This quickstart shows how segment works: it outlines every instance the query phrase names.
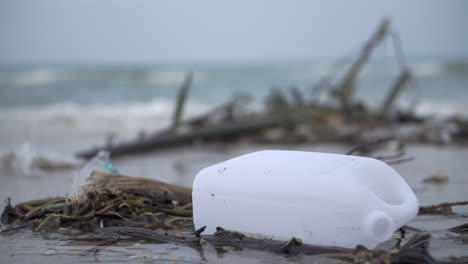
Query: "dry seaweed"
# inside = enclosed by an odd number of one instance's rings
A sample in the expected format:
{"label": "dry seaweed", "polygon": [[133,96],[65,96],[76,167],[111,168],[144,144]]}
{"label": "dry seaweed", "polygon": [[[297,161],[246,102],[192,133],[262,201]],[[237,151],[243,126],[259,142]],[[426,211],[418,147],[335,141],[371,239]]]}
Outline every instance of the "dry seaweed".
{"label": "dry seaweed", "polygon": [[82,193],[76,197],[66,198],[54,198],[31,201],[12,206],[9,199],[1,218],[2,224],[9,225],[13,228],[17,225],[27,223],[31,225],[34,231],[49,230],[57,230],[61,228],[72,228],[85,232],[92,231],[99,227],[116,226],[171,229],[178,228],[193,228],[192,220],[191,195],[191,189],[153,180],[103,172],[94,172],[88,180],[89,184],[85,186]]}

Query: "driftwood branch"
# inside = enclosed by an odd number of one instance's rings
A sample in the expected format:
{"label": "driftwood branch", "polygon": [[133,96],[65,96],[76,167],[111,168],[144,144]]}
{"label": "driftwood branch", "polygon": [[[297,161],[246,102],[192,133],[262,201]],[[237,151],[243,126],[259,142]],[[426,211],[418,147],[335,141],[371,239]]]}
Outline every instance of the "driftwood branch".
{"label": "driftwood branch", "polygon": [[291,256],[296,255],[315,255],[327,258],[340,260],[346,263],[423,263],[432,264],[438,263],[427,251],[430,235],[426,234],[421,235],[417,234],[411,238],[403,247],[395,252],[388,252],[380,249],[370,250],[360,245],[353,249],[327,246],[323,246],[303,244],[301,240],[294,237],[285,242],[269,239],[264,239],[249,237],[241,233],[234,231],[229,231],[219,227],[213,235],[200,235],[200,232],[181,232],[177,233],[160,229],[154,231],[149,229],[130,227],[110,227],[94,230],[104,236],[101,238],[113,239],[120,238],[138,240],[142,240],[164,243],[172,243],[181,244],[199,249],[201,244],[209,244],[215,248],[218,252],[226,252],[245,249],[250,249],[271,252],[277,254],[282,254]]}
{"label": "driftwood branch", "polygon": [[382,118],[388,118],[388,116],[396,99],[405,86],[411,78],[411,74],[410,74],[409,70],[405,69],[401,73],[398,78],[393,85],[385,99],[384,102],[381,113]]}
{"label": "driftwood branch", "polygon": [[193,72],[188,72],[186,75],[185,79],[179,91],[174,112],[171,130],[173,132],[177,130],[180,124],[180,123],[183,113],[187,95],[192,84],[193,76]]}
{"label": "driftwood branch", "polygon": [[337,94],[340,100],[341,108],[344,114],[348,116],[348,117],[352,115],[352,98],[354,93],[355,87],[355,81],[359,73],[362,69],[369,59],[374,48],[384,39],[388,32],[390,24],[390,19],[385,18],[378,27],[372,36],[364,46],[358,58],[350,68],[347,72],[344,77],[338,85]]}
{"label": "driftwood branch", "polygon": [[[173,134],[165,133],[146,139],[129,142],[125,142],[119,145],[115,145],[104,150],[110,151],[114,157],[172,147],[183,144],[188,144],[200,141],[206,141],[234,139],[269,128],[280,126],[286,126],[299,123],[304,120],[305,116],[296,114],[292,115],[280,115],[272,117],[262,117],[245,120],[222,123],[215,126],[210,126],[198,128],[182,134]],[[77,153],[78,157],[87,159],[96,155],[99,151],[105,149],[100,147]]]}
{"label": "driftwood branch", "polygon": [[463,201],[459,202],[451,202],[434,205],[426,206],[421,206],[419,209],[418,215],[450,215],[454,214],[452,208],[454,206],[461,206],[468,205],[468,201]]}

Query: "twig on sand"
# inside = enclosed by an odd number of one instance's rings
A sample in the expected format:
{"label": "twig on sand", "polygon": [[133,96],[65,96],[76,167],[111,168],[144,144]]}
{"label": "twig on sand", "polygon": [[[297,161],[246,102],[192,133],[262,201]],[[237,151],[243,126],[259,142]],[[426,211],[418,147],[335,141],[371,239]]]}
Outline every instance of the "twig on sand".
{"label": "twig on sand", "polygon": [[460,202],[453,202],[443,203],[435,205],[425,206],[421,206],[419,209],[419,215],[452,215],[454,214],[452,208],[454,206],[459,206],[468,205],[468,201],[462,201]]}

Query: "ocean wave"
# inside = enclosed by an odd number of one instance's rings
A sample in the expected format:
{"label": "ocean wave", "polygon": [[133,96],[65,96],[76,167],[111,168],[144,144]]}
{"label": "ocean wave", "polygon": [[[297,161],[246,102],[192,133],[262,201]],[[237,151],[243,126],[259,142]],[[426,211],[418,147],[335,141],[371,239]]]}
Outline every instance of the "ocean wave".
{"label": "ocean wave", "polygon": [[[150,132],[167,127],[170,123],[174,105],[173,101],[161,99],[155,99],[149,102],[106,104],[98,104],[87,106],[74,103],[60,103],[49,105],[34,107],[26,107],[0,110],[0,122],[2,125],[0,132],[0,140],[18,140],[22,138],[27,139],[50,138],[70,136],[71,138],[76,137],[105,137],[111,134],[120,138],[134,136],[142,131]],[[209,109],[209,105],[189,101],[186,106],[185,113],[186,118],[202,113]]]}
{"label": "ocean wave", "polygon": [[[137,83],[151,85],[160,85],[165,86],[180,85],[183,81],[187,72],[186,68],[177,68],[139,67],[90,67],[67,67],[63,68],[47,67],[43,67],[15,70],[0,71],[0,85],[8,85],[18,87],[28,87],[52,85],[58,83],[66,82],[71,83],[75,82],[102,83],[120,83],[118,82]],[[198,81],[202,81],[205,75],[205,71],[195,71],[195,75]]]}
{"label": "ocean wave", "polygon": [[[166,86],[181,85],[181,84],[185,78],[187,71],[182,69],[177,69],[171,70],[167,69],[165,70],[161,69],[155,70],[150,70],[145,72],[144,78],[144,82],[151,85],[159,85]],[[205,77],[205,73],[201,71],[195,71],[194,73],[195,79],[197,83],[204,81]]]}
{"label": "ocean wave", "polygon": [[50,85],[61,81],[65,81],[73,77],[73,74],[60,70],[51,69],[47,68],[34,68],[36,69],[25,70],[16,72],[2,72],[0,80],[0,85],[26,86]]}
{"label": "ocean wave", "polygon": [[397,104],[400,109],[412,109],[417,114],[423,116],[430,116],[436,118],[443,118],[450,117],[455,115],[466,116],[468,113],[468,106],[462,102],[456,102],[449,100],[427,100],[415,102],[406,98],[401,98]]}
{"label": "ocean wave", "polygon": [[432,61],[427,61],[423,62],[411,63],[410,68],[414,75],[421,77],[431,76],[444,73],[448,71],[449,70],[446,66],[444,62]]}

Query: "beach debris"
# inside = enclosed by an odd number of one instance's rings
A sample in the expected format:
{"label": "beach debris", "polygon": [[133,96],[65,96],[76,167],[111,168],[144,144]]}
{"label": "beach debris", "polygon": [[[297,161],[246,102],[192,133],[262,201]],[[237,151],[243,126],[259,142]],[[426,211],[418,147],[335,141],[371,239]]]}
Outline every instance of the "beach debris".
{"label": "beach debris", "polygon": [[282,247],[283,251],[288,254],[293,253],[297,247],[301,246],[303,243],[301,239],[294,237],[293,237],[287,241],[286,242]]}
{"label": "beach debris", "polygon": [[383,161],[390,165],[399,164],[409,162],[415,159],[414,157],[406,155],[405,146],[402,141],[392,137],[387,138],[382,138],[375,140],[367,141],[362,143],[348,151],[345,155],[355,155],[369,157]]}
{"label": "beach debris", "polygon": [[464,223],[466,224],[459,225],[448,229],[450,231],[458,233],[468,233],[468,223]]}
{"label": "beach debris", "polygon": [[192,220],[191,193],[191,188],[177,186],[154,180],[133,177],[107,172],[94,171],[87,181],[87,185],[82,186],[81,196],[71,198],[50,198],[25,202],[13,206],[8,198],[6,205],[1,217],[1,223],[13,227],[26,223],[30,224],[34,231],[53,230],[80,230],[84,232],[91,231],[101,227],[123,226],[138,227],[148,227],[169,229],[178,228],[193,228]]}
{"label": "beach debris", "polygon": [[443,184],[447,183],[449,179],[448,175],[445,172],[441,171],[437,171],[437,172],[427,178],[423,179],[423,182],[426,183]]}
{"label": "beach debris", "polygon": [[430,255],[428,251],[428,247],[431,236],[428,234],[416,234],[410,238],[408,242],[404,245],[401,248],[396,254],[392,255],[391,259],[391,263],[423,263],[432,264],[439,263]]}
{"label": "beach debris", "polygon": [[[330,245],[353,248],[359,243],[371,249],[389,239],[395,231],[417,215],[419,202],[411,189],[397,172],[382,162],[375,159],[345,155],[299,151],[268,150],[248,154],[219,163],[203,169],[195,177],[192,196],[194,211],[194,223],[196,228],[206,225],[206,234],[213,234],[217,225],[233,230],[275,237],[286,237],[293,233],[307,243],[317,245]],[[345,203],[347,207],[360,208],[352,211],[341,211]],[[284,211],[289,213],[271,216],[271,211]],[[243,215],[249,215],[251,221],[241,221]],[[392,210],[387,210],[386,204],[392,205]],[[358,189],[360,196],[355,196]],[[217,212],[215,217],[212,212]]]}
{"label": "beach debris", "polygon": [[387,118],[388,119],[394,103],[398,95],[409,81],[410,81],[411,77],[411,73],[410,73],[409,69],[405,68],[406,69],[403,69],[399,76],[396,80],[385,99],[381,112],[381,117],[385,119]]}
{"label": "beach debris", "polygon": [[55,255],[56,254],[56,250],[48,250],[44,252],[44,255],[48,256]]}
{"label": "beach debris", "polygon": [[11,204],[11,198],[8,197],[6,201],[5,202],[5,208],[1,216],[1,220],[0,218],[2,224],[9,223],[11,223],[18,218],[21,217],[21,213],[17,212],[13,206]]}
{"label": "beach debris", "polygon": [[172,243],[190,245],[199,245],[200,238],[189,232],[184,233],[180,232],[172,232],[161,229],[152,230],[150,229],[134,227],[108,227],[106,228],[100,228],[95,230],[96,232],[111,236],[124,236],[131,237],[134,239],[142,239],[148,241],[163,243]]}
{"label": "beach debris", "polygon": [[26,142],[20,145],[16,150],[2,153],[0,153],[0,170],[4,170],[10,173],[29,176],[32,176],[39,173],[68,170],[76,168],[82,163],[72,157],[68,158],[47,153],[40,153],[30,144]]}
{"label": "beach debris", "polygon": [[192,84],[193,78],[193,72],[189,71],[186,75],[185,79],[180,89],[179,88],[179,93],[177,98],[176,107],[174,113],[172,124],[171,129],[170,127],[171,132],[176,132],[178,129],[180,125],[183,114],[185,104],[187,96],[187,95]]}
{"label": "beach debris", "polygon": [[279,241],[268,238],[251,237],[235,231],[227,230],[221,227],[217,227],[217,231],[212,235],[204,235],[201,233],[199,237],[189,232],[170,232],[162,230],[152,230],[143,228],[121,227],[114,227],[95,230],[99,233],[104,235],[97,238],[106,240],[101,245],[121,240],[127,240],[142,241],[161,243],[172,243],[184,245],[197,248],[202,247],[208,244],[214,247],[218,252],[227,253],[234,251],[245,249],[249,249],[265,251],[277,254],[282,254],[290,256],[305,255],[314,255],[332,259],[342,260],[346,263],[429,263],[427,264],[437,263],[427,251],[427,247],[430,237],[428,234],[417,234],[410,238],[407,243],[400,248],[389,251],[380,249],[370,250],[361,245],[356,246],[354,249],[335,247],[319,246],[315,245],[305,244],[299,239],[294,237],[286,241]]}
{"label": "beach debris", "polygon": [[365,44],[362,49],[358,57],[348,70],[333,92],[338,97],[340,102],[340,106],[343,113],[348,119],[355,117],[355,112],[356,108],[354,104],[353,96],[356,89],[356,80],[359,73],[370,58],[371,55],[374,48],[384,40],[390,28],[390,21],[388,18],[384,18],[379,25],[371,37]]}
{"label": "beach debris", "polygon": [[75,196],[79,195],[82,190],[84,185],[86,185],[89,178],[94,171],[107,171],[111,173],[119,173],[114,167],[113,169],[112,163],[110,159],[110,153],[106,151],[100,151],[80,169],[75,177],[74,177],[72,185],[71,194]]}
{"label": "beach debris", "polygon": [[455,206],[461,206],[468,205],[468,201],[463,201],[459,202],[450,202],[438,204],[437,205],[421,206],[419,209],[418,215],[453,215],[454,213],[452,207]]}
{"label": "beach debris", "polygon": [[354,251],[352,249],[305,244],[298,238],[292,238],[287,241],[283,241],[273,240],[269,238],[262,238],[252,237],[236,231],[227,230],[221,227],[217,227],[215,233],[211,235],[200,235],[204,240],[215,247],[221,249],[226,246],[237,249],[247,248],[252,249],[263,250],[279,254],[286,254],[291,255],[304,254],[311,255],[331,253],[350,253]]}

